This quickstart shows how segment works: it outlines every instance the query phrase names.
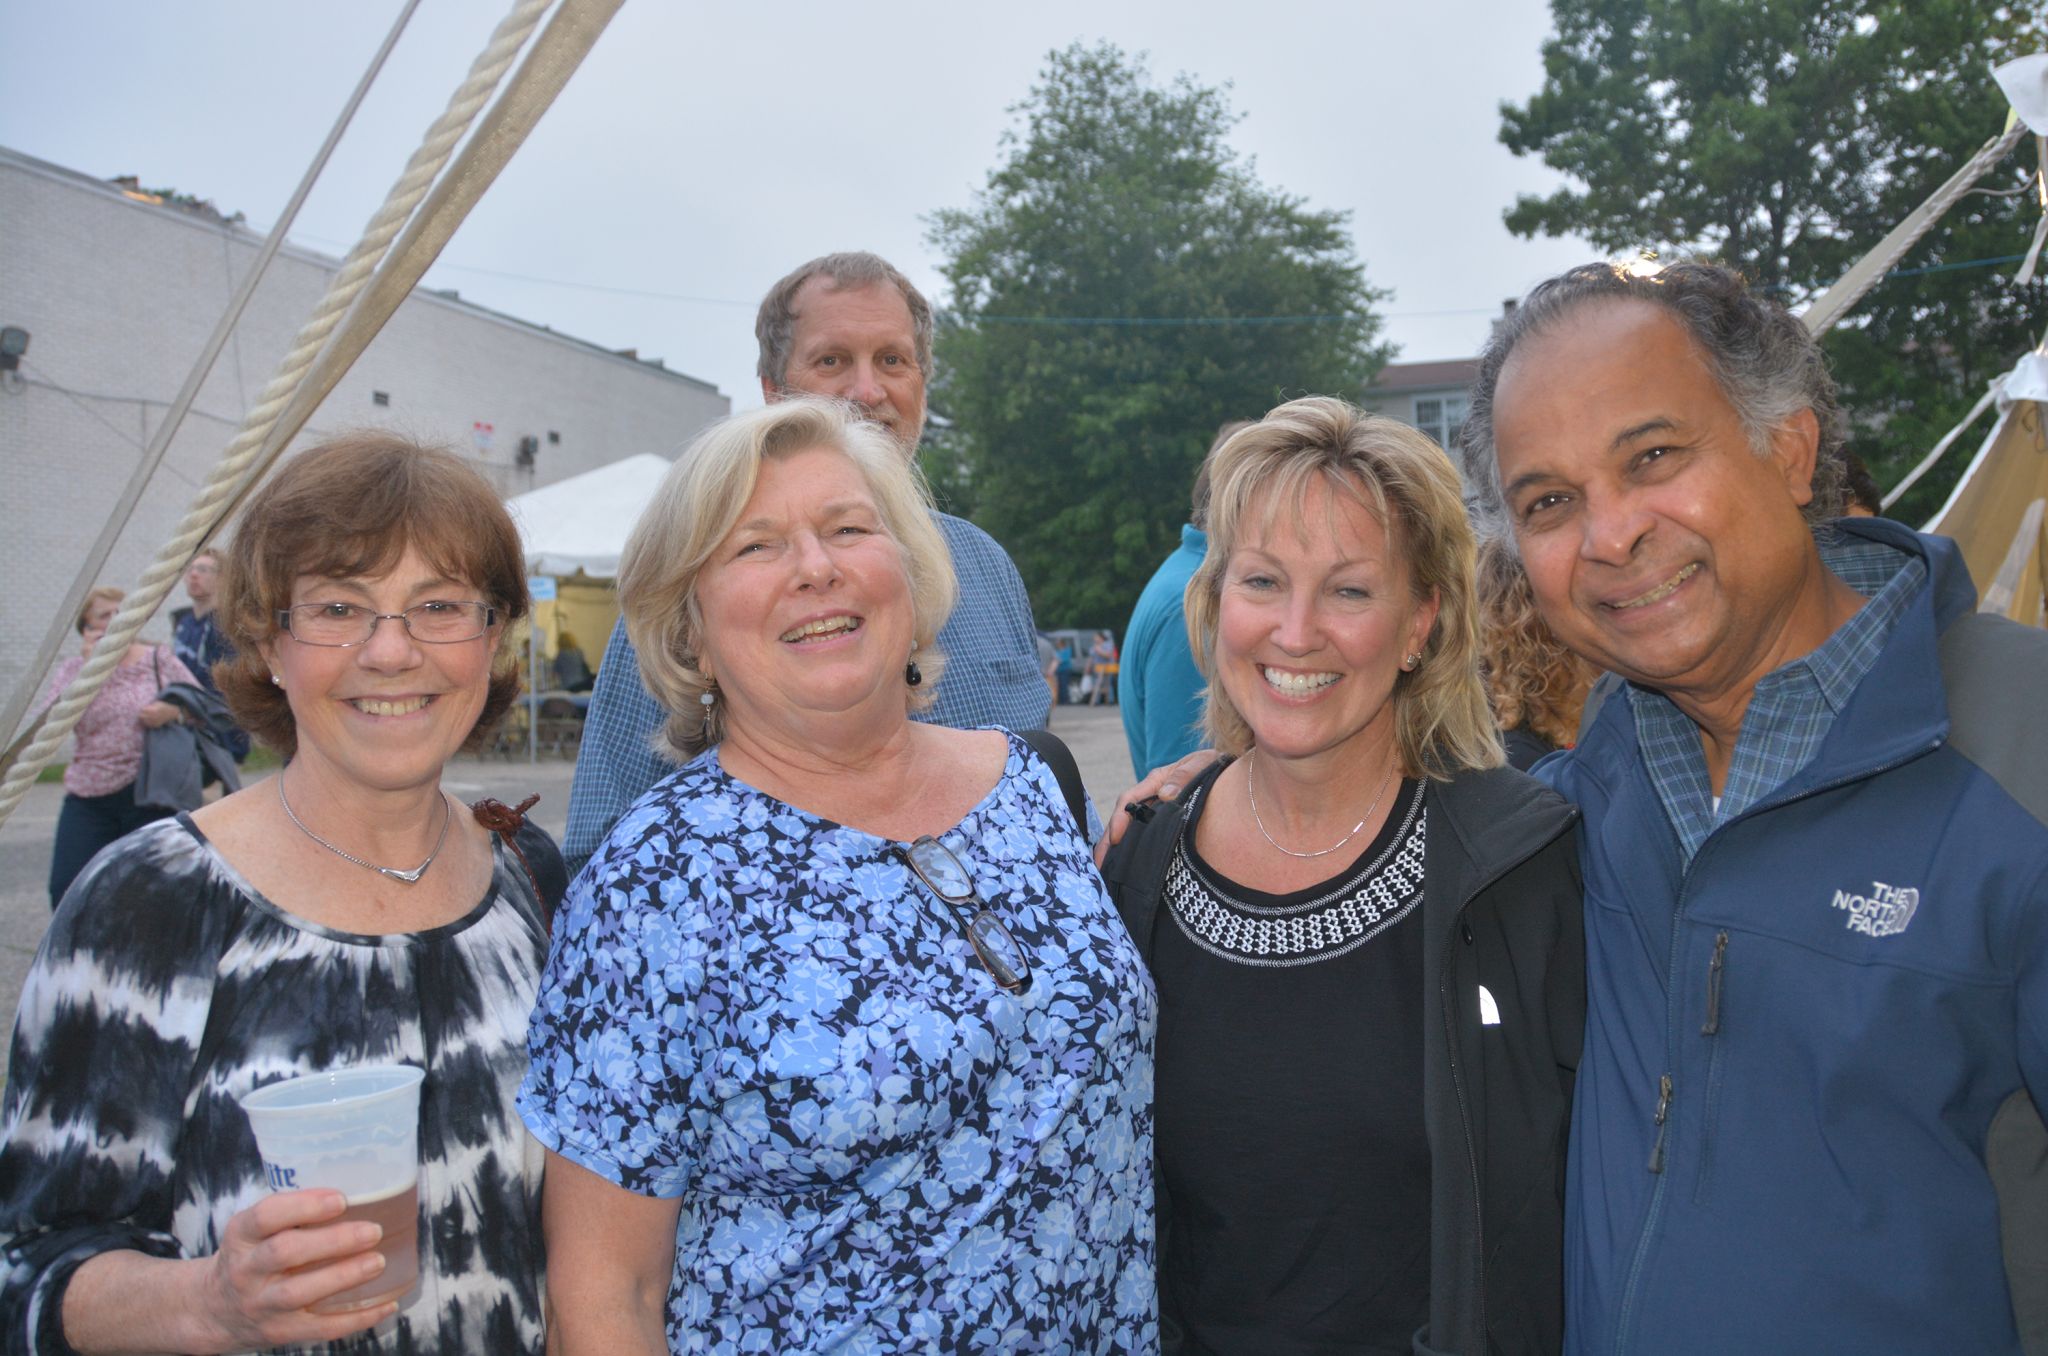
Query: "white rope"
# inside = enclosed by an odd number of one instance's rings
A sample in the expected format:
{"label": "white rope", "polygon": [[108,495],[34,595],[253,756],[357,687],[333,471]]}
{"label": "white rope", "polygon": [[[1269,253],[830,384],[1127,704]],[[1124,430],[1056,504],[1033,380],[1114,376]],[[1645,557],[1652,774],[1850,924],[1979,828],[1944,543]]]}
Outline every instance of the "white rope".
{"label": "white rope", "polygon": [[0,785],[0,823],[4,823],[85,711],[144,623],[153,615],[208,532],[219,521],[221,508],[232,504],[268,465],[256,459],[333,329],[339,323],[497,85],[553,0],[517,0],[433,125],[337,275],[315,313],[300,330],[290,350],[169,542],[158,552],[74,681],[46,714],[42,728]]}
{"label": "white rope", "polygon": [[1910,489],[1947,451],[1970,426],[1974,424],[1999,395],[2004,379],[2003,375],[1991,383],[1984,394],[1958,424],[1942,437],[1926,457],[1881,498],[1881,509],[1888,509]]}
{"label": "white rope", "polygon": [[2015,119],[1999,134],[1986,143],[1965,165],[1804,311],[1801,318],[1810,334],[1821,335],[1849,312],[1958,199],[2016,145],[2027,130],[2025,124]]}
{"label": "white rope", "polygon": [[107,560],[233,330],[286,237],[300,209],[421,1],[409,0],[396,19],[257,254],[153,436],[49,624],[48,629],[17,690],[0,713],[0,731],[15,731],[82,607],[87,592],[101,574]]}

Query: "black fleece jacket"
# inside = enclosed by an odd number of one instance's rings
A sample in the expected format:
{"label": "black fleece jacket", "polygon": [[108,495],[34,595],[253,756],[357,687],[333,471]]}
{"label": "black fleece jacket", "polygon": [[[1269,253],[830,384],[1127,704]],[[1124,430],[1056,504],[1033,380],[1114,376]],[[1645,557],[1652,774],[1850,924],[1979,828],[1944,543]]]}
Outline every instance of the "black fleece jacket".
{"label": "black fleece jacket", "polygon": [[[1424,1117],[1432,1164],[1430,1322],[1415,1340],[1416,1352],[1483,1356],[1557,1352],[1562,1343],[1562,1236],[1565,1142],[1585,1011],[1584,941],[1573,807],[1522,773],[1498,769],[1466,772],[1429,784],[1423,913],[1433,982],[1424,985]],[[1161,803],[1111,851],[1102,871],[1130,932],[1150,964],[1164,876],[1183,822],[1181,803]],[[1498,1009],[1498,1023],[1481,1024],[1481,986]],[[1161,1254],[1169,1206],[1160,1191]],[[1178,1334],[1162,1333],[1167,1353],[1175,1351]]]}

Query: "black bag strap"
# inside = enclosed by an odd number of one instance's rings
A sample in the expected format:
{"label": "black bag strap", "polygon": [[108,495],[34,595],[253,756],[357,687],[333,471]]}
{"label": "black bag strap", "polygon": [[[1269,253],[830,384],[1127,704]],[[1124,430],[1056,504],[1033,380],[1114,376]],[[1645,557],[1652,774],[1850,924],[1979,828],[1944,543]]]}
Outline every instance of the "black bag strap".
{"label": "black bag strap", "polygon": [[1018,736],[1053,772],[1064,797],[1078,835],[1086,842],[1089,838],[1087,827],[1086,794],[1078,767],[1069,749],[1060,738],[1043,729],[1018,731]]}

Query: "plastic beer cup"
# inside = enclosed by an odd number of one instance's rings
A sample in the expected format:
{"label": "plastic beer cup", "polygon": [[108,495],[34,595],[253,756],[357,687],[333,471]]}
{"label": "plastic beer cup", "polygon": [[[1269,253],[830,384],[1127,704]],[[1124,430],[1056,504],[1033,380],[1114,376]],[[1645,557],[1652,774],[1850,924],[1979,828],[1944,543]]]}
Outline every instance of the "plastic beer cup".
{"label": "plastic beer cup", "polygon": [[311,1306],[314,1313],[341,1313],[371,1307],[411,1291],[418,1277],[418,1107],[424,1071],[408,1065],[385,1065],[343,1069],[297,1077],[259,1088],[240,1099],[258,1145],[268,1183],[274,1191],[320,1188],[340,1190],[348,1202],[342,1221],[367,1219],[380,1225],[384,1233],[377,1247],[387,1265],[375,1278]]}

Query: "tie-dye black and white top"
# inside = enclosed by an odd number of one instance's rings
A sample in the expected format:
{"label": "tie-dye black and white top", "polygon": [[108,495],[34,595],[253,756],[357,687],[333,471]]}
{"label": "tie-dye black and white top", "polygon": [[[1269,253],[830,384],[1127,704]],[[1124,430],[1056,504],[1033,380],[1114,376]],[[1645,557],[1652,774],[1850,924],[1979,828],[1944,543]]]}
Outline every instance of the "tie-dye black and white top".
{"label": "tie-dye black and white top", "polygon": [[[170,1259],[212,1255],[228,1219],[268,1193],[239,1097],[258,1086],[329,1067],[394,1062],[424,1067],[420,1128],[421,1282],[395,1319],[325,1350],[329,1353],[536,1353],[542,1350],[541,1153],[513,1109],[524,1062],[524,1034],[546,945],[541,913],[524,867],[500,844],[490,893],[465,917],[426,932],[377,936],[346,934],[289,915],[258,894],[183,815],[140,830],[94,860],[58,910],[24,987],[11,1053],[0,1158],[0,1352],[61,1352],[61,1291],[79,1264],[104,1251],[127,1249]],[[560,870],[548,837],[530,826],[518,840],[544,882]]]}
{"label": "tie-dye black and white top", "polygon": [[1001,781],[942,838],[1027,955],[1033,981],[1023,994],[999,990],[977,959],[953,910],[922,886],[893,842],[811,816],[728,775],[712,749],[659,784],[625,814],[569,891],[533,1025],[522,1113],[551,1149],[637,1194],[680,1199],[666,1335],[673,1353],[1034,1351],[1084,1356],[1157,1351],[1151,1117],[1155,993],[1047,767],[1014,738]]}

